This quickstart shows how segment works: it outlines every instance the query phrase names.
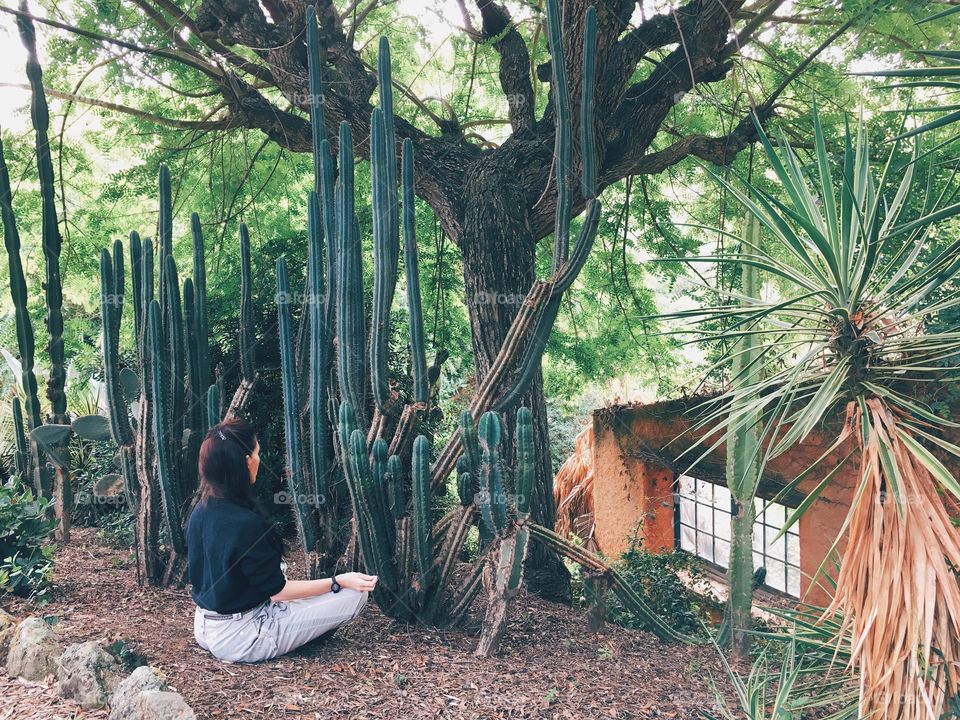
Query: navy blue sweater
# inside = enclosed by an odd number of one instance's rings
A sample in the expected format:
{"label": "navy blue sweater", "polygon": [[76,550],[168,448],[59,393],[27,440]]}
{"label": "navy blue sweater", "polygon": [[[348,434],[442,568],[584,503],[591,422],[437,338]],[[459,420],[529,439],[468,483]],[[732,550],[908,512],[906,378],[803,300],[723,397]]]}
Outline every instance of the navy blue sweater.
{"label": "navy blue sweater", "polygon": [[279,592],[287,582],[281,570],[281,550],[270,524],[258,513],[223,498],[211,498],[197,504],[191,514],[186,527],[189,570],[194,602],[202,608],[225,614],[245,611],[254,608]]}

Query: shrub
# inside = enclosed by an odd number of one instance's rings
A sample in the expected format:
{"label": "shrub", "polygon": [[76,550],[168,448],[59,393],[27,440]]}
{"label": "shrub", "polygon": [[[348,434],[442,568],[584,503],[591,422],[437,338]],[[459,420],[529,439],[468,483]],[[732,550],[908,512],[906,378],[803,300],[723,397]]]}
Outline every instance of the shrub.
{"label": "shrub", "polygon": [[49,511],[49,501],[43,498],[35,499],[29,489],[19,483],[12,481],[0,486],[0,590],[34,598],[42,597],[48,589],[52,572],[52,556],[56,546],[47,542],[56,524]]}
{"label": "shrub", "polygon": [[96,536],[99,541],[107,546],[119,549],[132,548],[135,538],[136,518],[124,508],[117,511],[101,515],[97,521],[98,530]]}
{"label": "shrub", "polygon": [[[696,558],[683,550],[659,553],[651,553],[644,549],[641,541],[634,535],[627,549],[614,564],[653,611],[674,629],[689,634],[703,634],[704,626],[709,624],[711,606],[718,606],[718,600],[711,594],[700,594],[692,588],[706,587],[705,576]],[[644,628],[644,623],[623,606],[612,592],[608,597],[608,620],[627,627]]]}

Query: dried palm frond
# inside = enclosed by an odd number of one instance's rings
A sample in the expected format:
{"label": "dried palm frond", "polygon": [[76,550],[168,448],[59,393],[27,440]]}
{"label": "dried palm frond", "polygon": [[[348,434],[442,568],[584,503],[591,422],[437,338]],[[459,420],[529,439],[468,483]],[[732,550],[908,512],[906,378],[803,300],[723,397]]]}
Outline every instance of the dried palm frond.
{"label": "dried palm frond", "polygon": [[576,436],[573,452],[561,466],[555,477],[553,487],[556,512],[555,531],[562,536],[568,536],[574,532],[589,547],[595,531],[594,512],[593,475],[592,455],[593,449],[593,428],[590,424]]}
{"label": "dried palm frond", "polygon": [[881,399],[873,398],[848,405],[848,425],[867,430],[861,436],[861,501],[852,505],[848,518],[848,544],[832,603],[823,614],[845,613],[840,631],[851,630],[851,663],[859,667],[861,678],[861,715],[868,709],[880,717],[941,718],[947,701],[960,691],[960,590],[955,568],[960,568],[960,535],[953,526],[922,457],[923,451],[902,421]]}

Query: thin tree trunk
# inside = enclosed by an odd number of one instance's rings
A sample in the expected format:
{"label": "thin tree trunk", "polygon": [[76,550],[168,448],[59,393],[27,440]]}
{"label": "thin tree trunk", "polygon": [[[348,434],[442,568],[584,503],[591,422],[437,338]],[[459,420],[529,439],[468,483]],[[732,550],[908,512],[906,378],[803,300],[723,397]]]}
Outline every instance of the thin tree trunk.
{"label": "thin tree trunk", "polygon": [[753,560],[752,547],[752,536],[755,517],[755,507],[752,499],[735,499],[737,513],[731,517],[731,535],[730,558],[728,574],[729,595],[727,613],[731,657],[735,659],[749,659],[752,635],[748,632],[752,627]]}
{"label": "thin tree trunk", "polygon": [[[751,643],[753,574],[752,535],[756,513],[754,499],[759,480],[760,459],[759,436],[759,415],[746,419],[735,431],[728,442],[727,453],[726,479],[735,505],[731,520],[731,545],[728,578],[729,593],[726,622],[728,628],[731,656],[736,659],[748,660]],[[759,380],[761,373],[761,363],[756,335],[746,334],[738,341],[731,363],[731,382],[734,389],[751,385]],[[742,269],[742,295],[756,299],[760,293],[759,269],[745,264]],[[755,248],[760,246],[760,225],[753,215],[748,215],[743,232]],[[735,399],[731,404],[731,413],[739,408]]]}

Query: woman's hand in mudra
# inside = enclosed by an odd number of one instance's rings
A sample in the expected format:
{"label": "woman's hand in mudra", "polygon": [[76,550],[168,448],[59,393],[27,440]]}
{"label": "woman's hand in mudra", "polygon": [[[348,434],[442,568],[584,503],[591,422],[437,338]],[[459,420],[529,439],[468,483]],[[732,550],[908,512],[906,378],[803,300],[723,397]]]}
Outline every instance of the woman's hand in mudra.
{"label": "woman's hand in mudra", "polygon": [[336,576],[337,581],[342,587],[356,590],[360,592],[367,591],[373,591],[378,580],[378,576],[365,574],[358,572],[347,572]]}

